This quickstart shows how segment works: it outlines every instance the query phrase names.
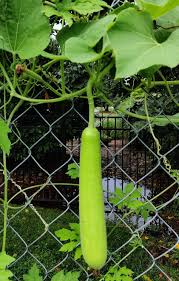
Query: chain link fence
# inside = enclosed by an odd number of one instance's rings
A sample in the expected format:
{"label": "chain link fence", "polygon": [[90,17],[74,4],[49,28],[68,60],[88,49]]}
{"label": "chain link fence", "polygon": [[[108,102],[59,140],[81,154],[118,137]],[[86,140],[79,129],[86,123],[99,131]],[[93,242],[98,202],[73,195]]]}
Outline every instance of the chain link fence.
{"label": "chain link fence", "polygon": [[[9,203],[13,203],[8,211],[7,252],[17,258],[10,268],[15,273],[14,280],[22,280],[22,276],[33,263],[37,264],[43,275],[44,280],[49,280],[54,272],[64,269],[68,271],[76,270],[81,272],[81,280],[100,280],[98,273],[90,272],[82,259],[75,259],[72,252],[59,252],[59,250],[66,242],[61,240],[55,235],[55,231],[64,227],[69,228],[69,223],[78,223],[78,179],[71,179],[66,173],[68,169],[68,164],[72,163],[79,164],[80,135],[87,122],[82,110],[79,109],[77,101],[59,105],[58,117],[53,114],[53,109],[39,105],[27,105],[12,122],[13,155],[8,160],[9,199]],[[104,193],[108,236],[108,259],[102,273],[106,273],[110,266],[120,267],[125,265],[134,272],[132,280],[170,280],[177,281],[177,277],[171,277],[173,268],[177,270],[178,262],[176,257],[176,265],[168,262],[169,257],[174,253],[179,240],[178,232],[179,228],[178,197],[178,179],[170,174],[163,163],[165,157],[169,158],[175,170],[179,170],[178,159],[179,145],[178,141],[179,129],[176,125],[171,123],[169,128],[170,136],[165,134],[165,127],[161,130],[168,140],[162,157],[157,154],[155,143],[151,135],[148,131],[149,125],[145,124],[139,128],[135,127],[132,119],[125,117],[115,117],[109,111],[107,115],[96,115],[96,122],[101,134],[101,143]],[[148,202],[153,208],[146,219],[139,215],[129,212],[125,216],[117,206],[141,187],[141,202]],[[110,199],[117,190],[124,190],[128,183],[133,183],[133,189],[119,201],[115,203]],[[1,196],[3,199],[3,175],[1,171],[0,183]],[[1,234],[3,230],[2,220],[4,212],[0,209],[1,219]],[[160,142],[165,146],[166,138],[160,137]],[[31,127],[27,125],[26,120],[31,116]],[[113,1],[113,5],[118,5],[124,1]],[[108,126],[113,119],[113,127]],[[163,114],[162,107],[159,116]],[[68,137],[66,131],[71,131]]]}
{"label": "chain link fence", "polygon": [[[64,142],[60,138],[61,129],[57,130],[55,128],[63,128],[64,121],[70,113],[77,115],[86,124],[86,120],[76,108],[74,103],[70,104],[68,110],[51,123],[48,120],[38,107],[31,105],[22,112],[13,122],[12,127],[13,133],[16,139],[14,146],[14,152],[19,141],[26,151],[26,156],[12,167],[9,171],[9,192],[11,195],[10,202],[18,202],[17,198],[20,198],[21,205],[17,205],[14,210],[9,209],[8,224],[8,238],[13,240],[17,243],[16,250],[21,249],[21,252],[15,253],[17,255],[16,260],[12,267],[15,269],[21,263],[26,263],[26,259],[30,259],[32,264],[34,261],[43,271],[47,280],[51,273],[60,268],[66,267],[70,259],[71,269],[75,268],[83,272],[83,280],[88,280],[92,278],[92,273],[88,272],[83,262],[75,261],[72,254],[61,255],[58,251],[63,242],[55,236],[53,224],[57,231],[61,226],[61,220],[66,219],[66,213],[69,217],[68,222],[78,221],[78,187],[69,184],[78,181],[72,180],[65,174],[69,163],[79,163],[79,149],[80,147],[79,138]],[[165,272],[160,264],[161,260],[174,250],[179,240],[177,232],[177,221],[171,224],[169,220],[165,220],[168,208],[177,200],[178,194],[176,185],[177,181],[169,176],[168,172],[162,163],[162,159],[151,149],[151,145],[146,144],[140,136],[144,128],[134,134],[129,120],[123,117],[122,120],[121,134],[107,143],[106,140],[101,142],[102,152],[103,180],[106,214],[106,218],[109,223],[109,228],[119,224],[117,236],[117,240],[109,251],[109,255],[107,265],[114,265],[118,266],[118,260],[125,259],[121,262],[124,266],[126,259],[120,255],[123,253],[127,260],[135,259],[135,252],[130,254],[130,246],[132,241],[139,237],[145,237],[150,240],[150,232],[158,233],[157,239],[164,240],[164,236],[168,237],[166,243],[170,241],[169,246],[163,245],[157,252],[157,247],[149,243],[141,248],[140,258],[144,260],[144,264],[140,260],[141,265],[139,274],[134,277],[134,280],[139,280],[142,276],[150,274],[150,270],[162,273],[162,280],[171,280],[170,275]],[[155,212],[146,221],[134,215],[129,216],[124,219],[122,214],[118,211],[117,205],[111,203],[110,198],[111,192],[115,192],[116,188],[123,189],[128,181],[134,184],[134,191],[138,186],[142,186],[141,197],[147,202],[151,202],[155,208]],[[29,113],[37,116],[38,121],[42,120],[47,131],[36,139],[35,142],[29,145],[29,139],[24,138],[20,133],[22,128],[17,126],[18,122],[25,117]],[[64,153],[58,154],[58,149],[56,148],[57,155],[66,155],[64,159],[47,159],[47,162],[55,164],[47,167],[45,162],[38,158],[35,148],[40,147],[43,139],[53,137],[54,146],[59,148]],[[34,229],[39,228],[41,232],[37,231],[35,238],[33,235],[26,240],[24,236],[27,226],[27,222],[25,217],[30,211],[30,218],[34,216]],[[51,244],[42,246],[47,237],[50,242],[54,245],[56,253],[56,259],[53,264],[48,265],[49,261],[40,258],[41,251],[46,251],[50,254],[46,258],[50,260]],[[43,201],[46,207],[55,207],[56,213],[56,217],[48,221],[43,213],[43,209],[38,207],[38,202],[42,207]],[[152,180],[152,176],[156,173],[158,180],[164,179],[159,189],[151,188]],[[177,156],[178,142],[178,138],[175,143],[177,144],[164,153],[168,155],[174,152]],[[121,246],[120,231],[122,227],[126,230],[126,236]],[[100,130],[102,135],[102,123],[110,117],[108,115],[102,122],[99,116],[101,129]],[[140,165],[144,159],[146,163],[140,171]],[[20,174],[25,173],[25,179],[21,180]],[[137,141],[140,153],[136,155],[137,147]],[[161,192],[162,188],[162,193],[168,196],[158,196]],[[15,276],[15,280],[21,280],[19,276]],[[3,181],[0,188],[3,194]],[[177,130],[178,135],[178,128],[173,126],[173,130]],[[130,160],[133,164],[130,168],[129,162]],[[132,130],[133,136],[128,135]],[[43,151],[40,156],[43,160]],[[171,180],[169,185],[166,179]],[[15,223],[20,220],[20,225]],[[122,118],[120,117],[114,119],[117,120]],[[48,218],[48,211],[45,212]],[[32,228],[28,233],[33,232]],[[126,135],[122,139],[122,134]],[[17,229],[17,224],[21,227]],[[66,228],[69,227],[67,223]],[[70,269],[68,264],[67,268]]]}

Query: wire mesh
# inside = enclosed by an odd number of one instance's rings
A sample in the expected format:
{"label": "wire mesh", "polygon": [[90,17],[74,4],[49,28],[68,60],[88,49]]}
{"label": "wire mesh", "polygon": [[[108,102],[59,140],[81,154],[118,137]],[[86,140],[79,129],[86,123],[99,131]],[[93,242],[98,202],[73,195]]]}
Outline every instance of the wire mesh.
{"label": "wire mesh", "polygon": [[[13,133],[27,150],[27,156],[8,172],[9,181],[14,187],[15,191],[12,200],[19,196],[23,196],[24,204],[19,205],[16,211],[8,217],[8,228],[16,238],[15,240],[23,244],[23,249],[22,253],[18,255],[12,267],[14,268],[28,256],[44,271],[45,278],[47,279],[51,272],[64,265],[67,260],[72,259],[75,267],[84,272],[84,280],[88,280],[92,277],[82,262],[74,260],[70,254],[66,255],[54,265],[48,268],[33,252],[36,245],[41,242],[47,234],[57,243],[57,250],[63,244],[55,235],[53,231],[51,231],[51,227],[56,221],[60,221],[65,214],[70,213],[78,219],[78,213],[77,208],[72,207],[75,202],[78,206],[78,190],[73,190],[73,194],[68,198],[66,194],[71,193],[72,189],[63,193],[57,176],[57,182],[54,182],[54,176],[60,172],[69,163],[73,162],[78,163],[76,153],[78,154],[80,145],[78,141],[76,143],[73,139],[73,144],[70,149],[69,142],[64,143],[54,131],[54,126],[59,122],[63,123],[63,119],[68,116],[71,112],[75,112],[85,123],[87,122],[75,106],[72,102],[70,108],[57,119],[51,123],[42,114],[38,108],[31,105],[12,122]],[[174,249],[179,241],[179,237],[177,233],[169,223],[163,219],[162,213],[172,202],[178,198],[178,193],[175,192],[165,203],[155,210],[155,214],[145,222],[141,219],[137,223],[133,221],[137,218],[123,218],[120,213],[116,210],[116,206],[111,204],[109,199],[111,185],[110,180],[115,177],[107,178],[108,185],[108,189],[103,192],[108,194],[105,196],[106,214],[107,221],[119,222],[130,232],[130,237],[123,244],[109,252],[109,256],[107,264],[119,265],[115,257],[120,256],[120,252],[128,246],[137,237],[141,237],[151,225],[156,223],[163,228],[171,239],[171,247],[166,247],[163,252],[157,255],[153,255],[147,246],[142,246],[142,251],[147,257],[148,263],[138,275],[134,277],[134,280],[140,280],[141,276],[148,274],[152,268],[155,268],[166,277],[166,280],[172,280],[168,274],[162,269],[158,261],[164,257]],[[114,166],[123,176],[122,184],[125,185],[125,182],[133,182],[135,191],[141,182],[146,182],[146,179],[160,167],[164,173],[168,174],[168,172],[162,163],[162,159],[141,139],[138,132],[131,139],[126,141],[114,150],[114,146],[107,146],[106,143],[101,142],[103,153],[109,156],[108,162],[104,161],[103,166],[103,173],[110,168],[114,171]],[[142,175],[139,172],[137,179],[129,170],[125,170],[125,165],[121,162],[117,160],[123,157],[126,159],[128,155],[123,154],[127,148],[131,151],[134,146],[130,146],[137,140],[141,142],[147,154],[152,154],[155,164]],[[36,154],[33,153],[33,149],[37,146],[41,146],[41,142],[44,138],[49,136],[51,134],[60,147],[65,149],[67,159],[60,164],[50,171],[43,167],[43,162],[36,159]],[[47,128],[46,132],[42,135],[29,147],[28,140],[24,140],[17,132],[16,128],[18,121],[32,109],[43,122]],[[18,220],[18,216],[25,211],[29,212],[29,208],[36,218],[36,223],[42,225],[42,231],[33,241],[29,242],[25,240],[21,234],[21,231],[13,226],[13,221]],[[57,198],[65,206],[58,205],[59,210],[59,214],[49,222],[39,210],[35,203],[37,197],[49,187],[51,188],[51,192],[56,194]],[[20,170],[24,170],[23,165],[30,159],[33,161],[37,170],[41,172],[44,178],[43,182],[40,182],[38,188],[29,193],[29,186],[23,187],[17,182],[19,177],[14,178],[14,173]],[[153,202],[154,196],[151,198],[142,191],[142,198],[149,202]],[[164,154],[167,155],[178,148],[178,143]],[[131,127],[130,121],[123,117],[124,123]],[[113,181],[113,191],[115,190],[117,183]],[[18,276],[14,276],[16,280],[20,280]],[[177,182],[173,177],[173,183]],[[47,191],[47,198],[50,195]],[[22,223],[22,230],[25,226]],[[34,186],[38,184],[34,181]],[[19,126],[18,131],[22,130]],[[1,189],[4,187],[2,182]],[[156,203],[152,203],[154,207]]]}

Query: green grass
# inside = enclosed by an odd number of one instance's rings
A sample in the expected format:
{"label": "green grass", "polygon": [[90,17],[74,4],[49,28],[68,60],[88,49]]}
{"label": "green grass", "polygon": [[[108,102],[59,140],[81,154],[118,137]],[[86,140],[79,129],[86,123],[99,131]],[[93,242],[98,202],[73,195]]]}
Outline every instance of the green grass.
{"label": "green grass", "polygon": [[[74,222],[78,222],[78,218],[73,213],[69,212],[63,213],[57,209],[52,209],[36,207],[37,211],[47,224],[49,224],[48,231],[45,233],[45,226],[39,217],[31,208],[27,208],[18,213],[18,211],[10,209],[8,214],[9,224],[7,232],[7,246],[6,250],[8,254],[13,256],[18,260],[11,268],[16,277],[21,280],[24,273],[36,262],[40,269],[43,276],[45,276],[45,272],[43,268],[39,263],[35,261],[34,257],[46,267],[47,271],[49,271],[57,264],[59,264],[55,271],[49,274],[46,280],[49,281],[52,275],[57,271],[64,269],[67,271],[82,270],[73,258],[73,253],[68,255],[66,253],[58,252],[61,246],[60,241],[53,236],[56,230],[63,228],[69,228],[69,223]],[[108,248],[114,260],[118,261],[123,257],[133,248],[130,244],[126,246],[119,251],[114,252],[131,237],[130,230],[123,225],[121,223],[114,231],[108,239]],[[135,276],[143,272],[151,263],[151,259],[142,248],[137,248],[120,266],[125,266],[133,270]],[[160,265],[170,276],[173,281],[177,281],[178,279],[179,273],[176,266],[170,265],[173,263],[166,259],[164,263],[163,260]],[[154,267],[147,275],[154,281],[162,281],[167,280],[159,278],[159,273]],[[112,260],[103,268],[102,273],[106,273],[110,266],[114,265]],[[115,225],[115,224],[111,222],[107,222],[107,230],[108,234]],[[146,245],[151,243],[155,244],[158,241],[151,237],[150,241],[145,241]],[[2,231],[3,221],[3,217],[0,213],[0,228]],[[86,269],[88,268],[82,258],[79,262]],[[86,280],[86,276],[82,271],[80,280]],[[98,280],[98,277],[92,277],[91,280]],[[17,259],[22,256],[19,260]]]}

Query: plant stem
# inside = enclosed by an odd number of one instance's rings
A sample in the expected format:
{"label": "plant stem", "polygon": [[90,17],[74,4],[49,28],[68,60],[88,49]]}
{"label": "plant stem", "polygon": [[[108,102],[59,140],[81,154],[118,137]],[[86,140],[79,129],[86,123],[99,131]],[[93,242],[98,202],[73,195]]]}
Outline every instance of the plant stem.
{"label": "plant stem", "polygon": [[[175,123],[179,123],[179,117],[175,117],[167,115],[158,117],[154,117],[142,115],[130,112],[126,110],[118,109],[116,109],[116,112],[120,112],[121,114],[121,112],[125,115],[126,115],[130,116],[134,118],[143,120],[148,121],[148,117],[151,122],[153,121],[156,122],[167,121],[173,123],[171,122]],[[109,105],[115,107],[115,104],[103,94],[101,92],[101,95],[104,101]]]}
{"label": "plant stem", "polygon": [[[30,186],[26,188],[24,188],[21,192],[21,190],[19,191],[9,199],[8,204],[16,197],[23,192],[33,189],[39,188],[43,186],[44,185],[44,189],[47,185],[48,186],[52,185],[48,183],[47,184],[43,183],[45,184],[38,184],[39,185]],[[53,183],[53,185],[58,186],[58,185],[61,186],[77,186],[75,187],[79,186],[79,184],[69,183]],[[15,207],[9,207],[12,208],[17,208]]]}
{"label": "plant stem", "polygon": [[165,84],[165,86],[171,98],[176,105],[179,106],[179,104],[173,95],[172,91],[171,90],[167,80],[165,78],[161,71],[158,71],[159,74],[163,80]]}
{"label": "plant stem", "polygon": [[116,267],[122,262],[136,250],[139,246],[134,247],[131,251],[130,251],[118,262],[113,266],[115,268]]}
{"label": "plant stem", "polygon": [[63,55],[57,55],[51,54],[47,52],[43,51],[41,54],[41,56],[46,57],[44,58],[48,58],[57,62],[61,60],[64,60],[62,61],[67,60],[69,59],[65,56]]}
{"label": "plant stem", "polygon": [[[172,86],[179,85],[179,80],[171,81],[166,81],[168,80],[164,81],[152,81],[150,85],[150,88],[152,88],[156,86],[163,86],[161,85],[165,86],[166,84],[167,82],[167,84]],[[146,81],[144,80],[142,80],[143,84],[146,84]]]}
{"label": "plant stem", "polygon": [[60,67],[61,77],[61,81],[62,95],[65,95],[65,81],[64,66],[64,61],[62,61],[64,60],[60,61]]}
{"label": "plant stem", "polygon": [[5,69],[1,63],[0,64],[0,68],[9,86],[12,92],[15,92],[15,90],[11,81]]}
{"label": "plant stem", "polygon": [[[110,236],[115,230],[117,228],[121,225],[121,221],[119,221],[111,230],[107,236],[107,237],[111,237]],[[135,212],[132,211],[134,210],[130,210],[127,214],[126,212],[122,218],[123,219],[124,219],[129,215]]]}
{"label": "plant stem", "polygon": [[110,70],[114,65],[114,61],[112,60],[109,65],[108,65],[99,73],[98,77],[97,82],[100,83],[104,76],[108,74]]}
{"label": "plant stem", "polygon": [[44,5],[45,4],[55,8],[56,6],[56,5],[49,1],[45,1]]}
{"label": "plant stem", "polygon": [[50,103],[54,103],[63,101],[75,98],[85,93],[86,91],[86,87],[78,91],[74,92],[70,94],[66,94],[60,97],[52,99],[47,99],[49,100],[43,99],[36,99],[23,96],[20,95],[16,93],[13,93],[11,94],[12,96],[28,102],[33,103],[39,104]]}
{"label": "plant stem", "polygon": [[33,71],[28,69],[26,69],[24,73],[28,75],[30,77],[40,82],[48,89],[54,93],[59,96],[61,96],[61,94],[59,94],[58,90],[54,89],[48,82],[44,81],[44,80],[40,75]]}
{"label": "plant stem", "polygon": [[3,158],[4,174],[4,200],[3,204],[4,210],[4,220],[3,237],[2,248],[2,252],[4,252],[6,248],[6,244],[7,228],[7,216],[8,202],[7,204],[8,198],[8,182],[7,167],[6,158],[6,154],[3,150]]}

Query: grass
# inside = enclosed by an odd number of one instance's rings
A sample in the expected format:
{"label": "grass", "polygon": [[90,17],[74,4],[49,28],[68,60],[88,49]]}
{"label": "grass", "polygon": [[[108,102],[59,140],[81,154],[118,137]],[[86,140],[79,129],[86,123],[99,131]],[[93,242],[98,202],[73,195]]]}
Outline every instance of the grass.
{"label": "grass", "polygon": [[[18,279],[22,281],[22,277],[35,262],[38,265],[42,275],[45,276],[46,273],[44,269],[41,265],[44,265],[48,272],[48,276],[45,280],[49,281],[52,275],[57,271],[63,269],[66,271],[82,270],[80,280],[86,280],[86,276],[77,262],[75,262],[71,253],[68,254],[60,252],[61,243],[55,236],[55,231],[62,228],[69,228],[69,223],[74,222],[78,222],[78,218],[71,212],[62,213],[59,209],[53,209],[37,207],[38,215],[30,207],[20,211],[20,212],[14,209],[10,209],[8,214],[9,224],[7,232],[7,253],[15,257],[17,262],[10,268]],[[128,244],[119,251],[116,250],[125,243],[131,236],[130,230],[120,223],[108,239],[108,249],[110,252],[112,258],[117,262],[132,250],[132,246]],[[135,276],[141,273],[152,264],[151,259],[141,247],[136,250],[119,265],[125,266],[133,270]],[[179,276],[178,265],[179,251],[175,250],[173,254],[158,261],[158,265],[168,274],[173,281],[177,281]],[[155,267],[146,274],[153,281],[163,281],[167,280]],[[158,244],[159,237],[152,237],[151,234],[148,240],[144,234],[144,244],[152,251],[157,249],[154,245]],[[101,272],[104,273],[108,272],[109,267],[115,265],[112,259],[104,268]],[[110,232],[115,225],[114,223],[107,221],[107,231]],[[0,230],[3,226],[3,217],[1,212],[0,215]],[[86,263],[82,259],[78,262],[87,270]],[[92,276],[90,280],[99,280],[99,277]],[[48,225],[48,231],[45,231],[45,221]],[[144,280],[143,278],[138,280]]]}

